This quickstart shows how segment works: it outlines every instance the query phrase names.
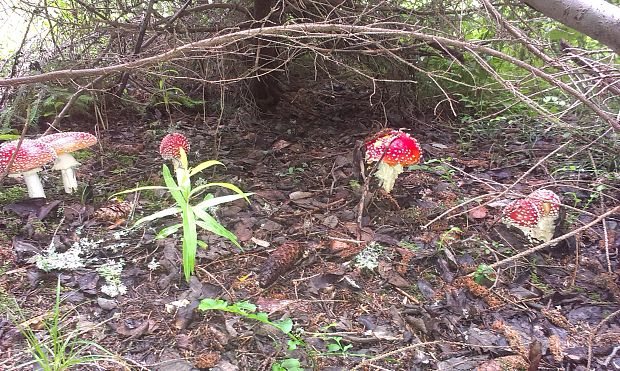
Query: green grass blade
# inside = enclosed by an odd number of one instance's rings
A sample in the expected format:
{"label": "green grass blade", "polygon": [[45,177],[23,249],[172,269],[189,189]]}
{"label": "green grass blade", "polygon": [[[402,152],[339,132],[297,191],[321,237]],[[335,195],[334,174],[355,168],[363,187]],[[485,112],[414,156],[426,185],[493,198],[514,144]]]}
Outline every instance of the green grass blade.
{"label": "green grass blade", "polygon": [[194,213],[190,205],[186,203],[183,209],[183,249],[182,253],[183,257],[183,266],[185,278],[189,282],[190,277],[194,270],[197,245],[197,238],[196,221]]}
{"label": "green grass blade", "polygon": [[231,202],[243,198],[248,199],[246,198],[254,193],[243,193],[241,194],[229,195],[216,197],[203,201],[194,206],[194,210],[195,209],[205,210],[207,208],[218,205],[224,203]]}
{"label": "green grass blade", "polygon": [[169,188],[164,186],[140,186],[142,187],[137,187],[132,189],[126,190],[119,192],[115,193],[108,198],[111,198],[122,194],[133,193],[138,191],[147,190],[169,190]]}
{"label": "green grass blade", "polygon": [[169,236],[170,235],[176,233],[182,226],[181,222],[178,224],[172,225],[164,228],[158,232],[154,239],[162,239]]}
{"label": "green grass blade", "polygon": [[196,166],[192,168],[190,172],[190,176],[192,176],[202,171],[203,170],[216,165],[220,165],[224,166],[222,163],[216,160],[210,160],[203,162]]}
{"label": "green grass blade", "polygon": [[217,186],[229,189],[240,195],[244,195],[244,197],[248,203],[250,203],[249,198],[248,200],[247,195],[252,195],[252,193],[244,193],[241,189],[234,185],[230,183],[222,182],[213,182],[196,187],[190,194],[191,195],[192,195],[206,188]]}
{"label": "green grass blade", "polygon": [[148,216],[142,218],[135,222],[134,227],[135,227],[143,223],[164,217],[174,215],[180,212],[182,210],[178,207],[174,206],[157,212]]}
{"label": "green grass blade", "polygon": [[206,230],[228,239],[237,247],[241,248],[240,244],[238,243],[236,235],[235,235],[223,226],[213,217],[203,210],[195,209],[196,216],[202,220],[195,221],[197,225]]}
{"label": "green grass blade", "polygon": [[162,171],[164,178],[165,183],[169,191],[177,204],[181,207],[187,203],[181,192],[180,187],[176,183],[170,172],[169,168],[165,165],[163,165]]}

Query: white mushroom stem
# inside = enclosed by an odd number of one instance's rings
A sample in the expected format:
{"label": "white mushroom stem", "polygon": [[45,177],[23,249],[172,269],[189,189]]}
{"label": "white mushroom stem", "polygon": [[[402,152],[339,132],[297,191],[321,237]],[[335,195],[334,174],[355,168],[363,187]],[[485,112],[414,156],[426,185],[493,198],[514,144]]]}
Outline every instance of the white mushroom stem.
{"label": "white mushroom stem", "polygon": [[404,172],[404,169],[402,165],[398,164],[391,166],[382,161],[378,164],[377,169],[375,175],[379,180],[380,186],[389,194],[393,188],[398,175]]}
{"label": "white mushroom stem", "polygon": [[60,170],[62,175],[62,180],[65,192],[69,194],[73,193],[77,189],[78,185],[75,173],[73,168],[81,164],[70,154],[65,152],[65,154],[59,155],[54,164],[52,170]]}
{"label": "white mushroom stem", "polygon": [[24,180],[27,187],[29,198],[46,198],[42,183],[37,173],[43,169],[39,168],[35,168],[23,173],[15,174],[10,174],[9,177],[16,177],[23,176]]}

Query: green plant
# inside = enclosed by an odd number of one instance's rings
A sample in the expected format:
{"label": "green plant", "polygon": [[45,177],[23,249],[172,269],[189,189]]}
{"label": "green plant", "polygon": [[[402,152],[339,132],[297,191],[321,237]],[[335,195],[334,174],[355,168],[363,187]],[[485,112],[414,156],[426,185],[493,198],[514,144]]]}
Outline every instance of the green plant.
{"label": "green plant", "polygon": [[[92,364],[99,361],[110,361],[118,363],[113,354],[97,343],[79,338],[80,333],[78,329],[65,334],[62,324],[66,316],[60,314],[60,307],[61,301],[60,296],[61,288],[59,277],[56,288],[56,292],[55,303],[49,319],[45,321],[44,328],[47,336],[39,337],[30,327],[19,326],[19,330],[27,341],[28,348],[34,358],[34,362],[38,364],[43,371],[60,371],[67,370],[79,365],[83,365]],[[93,348],[103,354],[92,353]]]}
{"label": "green plant", "polygon": [[289,337],[288,346],[289,350],[296,349],[299,345],[303,344],[303,340],[299,336],[292,332],[293,328],[293,323],[291,319],[287,318],[282,320],[272,321],[268,318],[268,314],[263,312],[256,312],[257,308],[256,305],[246,301],[241,301],[236,303],[230,304],[226,301],[220,299],[206,298],[201,300],[198,309],[203,311],[212,310],[216,310],[223,311],[239,315],[245,318],[255,320],[273,327],[281,331]]}
{"label": "green plant", "polygon": [[[181,165],[176,170],[176,183],[169,169],[164,163],[162,170],[166,186],[144,186],[120,192],[115,195],[145,190],[162,189],[168,191],[175,201],[176,205],[139,219],[134,225],[134,228],[146,222],[175,215],[181,214],[182,222],[164,228],[158,233],[157,238],[164,238],[175,233],[181,228],[183,232],[182,243],[183,269],[187,282],[194,271],[197,246],[198,247],[197,226],[207,231],[228,239],[236,246],[241,248],[235,235],[223,226],[209,213],[209,209],[220,204],[234,201],[243,198],[249,202],[248,197],[253,193],[244,193],[235,185],[223,182],[214,182],[200,185],[194,188],[192,187],[191,178],[202,171],[215,165],[224,165],[220,162],[215,160],[204,161],[193,168],[189,167],[185,152],[181,148]],[[232,190],[237,194],[214,197],[211,193],[204,196],[202,201],[193,206],[190,202],[195,198],[199,197],[205,189],[217,186]]]}
{"label": "green plant", "polygon": [[341,342],[343,338],[339,336],[333,336],[328,338],[329,341],[327,345],[327,349],[329,353],[335,353],[339,355],[345,355],[349,349],[353,347],[351,344],[342,344]]}
{"label": "green plant", "polygon": [[418,164],[409,166],[407,170],[419,170],[431,172],[438,174],[443,180],[450,182],[454,181],[453,177],[455,170],[446,164],[453,160],[448,156],[447,158],[433,159],[427,161],[423,164]]}
{"label": "green plant", "polygon": [[454,227],[452,227],[441,234],[439,239],[438,246],[439,249],[443,249],[445,246],[458,239],[460,234],[464,233],[463,232],[461,228],[453,226]]}
{"label": "green plant", "polygon": [[473,279],[476,283],[481,284],[485,281],[494,281],[495,279],[495,271],[489,266],[485,264],[480,264],[477,268],[473,273]]}
{"label": "green plant", "polygon": [[271,369],[273,371],[301,371],[305,370],[301,367],[301,363],[299,359],[295,358],[289,358],[282,360],[283,361],[273,363]]}

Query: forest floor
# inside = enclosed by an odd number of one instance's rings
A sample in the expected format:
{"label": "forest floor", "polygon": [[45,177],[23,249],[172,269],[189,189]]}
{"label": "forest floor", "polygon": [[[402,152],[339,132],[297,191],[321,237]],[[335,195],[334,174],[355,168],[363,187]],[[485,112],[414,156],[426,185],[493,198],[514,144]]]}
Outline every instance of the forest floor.
{"label": "forest floor", "polygon": [[[273,115],[259,119],[242,110],[218,124],[218,118],[173,113],[170,121],[191,140],[190,165],[216,157],[226,165],[202,172],[203,181],[227,181],[253,194],[250,205],[242,200],[222,205],[214,212],[220,222],[237,235],[243,251],[220,237],[201,231],[198,237],[209,247],[199,249],[195,276],[188,284],[182,276],[180,235],[155,240],[158,230],[177,221],[174,217],[160,219],[140,228],[130,229],[136,219],[173,205],[167,194],[151,190],[110,198],[115,193],[141,185],[163,185],[158,147],[169,119],[160,122],[112,123],[99,133],[100,145],[80,157],[79,180],[90,185],[75,195],[63,195],[57,175],[46,171],[47,201],[16,199],[24,187],[18,180],[4,179],[0,215],[0,369],[33,368],[25,365],[32,359],[16,326],[17,322],[43,336],[42,323],[52,315],[58,276],[62,286],[62,325],[66,334],[77,328],[81,338],[93,341],[122,358],[130,369],[169,370],[292,370],[296,358],[304,370],[518,370],[551,370],[620,369],[620,282],[619,278],[620,220],[617,214],[560,244],[506,264],[493,272],[484,268],[529,247],[498,232],[501,207],[514,192],[524,194],[541,187],[557,191],[566,206],[565,233],[581,227],[618,204],[620,193],[603,173],[586,172],[554,163],[554,156],[532,170],[505,195],[492,199],[565,141],[565,137],[533,136],[528,130],[506,124],[499,130],[478,123],[463,129],[430,115],[420,115],[416,123],[391,114],[390,127],[406,129],[423,145],[424,162],[400,175],[390,196],[378,192],[374,177],[368,194],[356,173],[352,154],[357,142],[381,128],[384,115],[380,105],[370,106],[370,89],[353,85],[332,86],[319,82],[290,94]],[[196,309],[203,298],[221,298],[232,304],[247,301],[274,321],[290,318],[294,326],[288,334],[269,324],[220,310],[201,311]],[[58,254],[79,246],[80,267],[44,272],[33,263],[32,256],[48,253],[51,245]],[[101,265],[123,262],[121,280],[128,292],[113,298],[102,292]],[[272,264],[284,255],[295,258],[277,269]],[[368,202],[359,225],[358,208],[362,196]],[[98,369],[124,369],[114,362],[100,363]],[[85,130],[76,122],[62,130]],[[462,204],[466,200],[486,195],[477,202]],[[291,338],[298,347],[288,350]],[[613,198],[599,196],[602,189]]]}

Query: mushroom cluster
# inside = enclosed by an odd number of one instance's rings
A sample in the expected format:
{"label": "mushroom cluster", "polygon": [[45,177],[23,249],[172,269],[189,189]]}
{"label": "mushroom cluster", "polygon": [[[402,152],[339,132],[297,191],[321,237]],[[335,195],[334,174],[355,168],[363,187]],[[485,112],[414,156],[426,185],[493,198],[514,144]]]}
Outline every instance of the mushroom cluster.
{"label": "mushroom cluster", "polygon": [[388,129],[381,132],[365,143],[365,156],[368,163],[379,161],[375,175],[379,179],[380,185],[388,194],[393,188],[398,175],[405,171],[403,167],[416,164],[420,161],[421,155],[421,149],[416,139],[404,132],[392,129]]}
{"label": "mushroom cluster", "polygon": [[24,139],[18,147],[19,140],[7,142],[0,145],[0,173],[4,173],[7,169],[10,161],[14,156],[14,159],[7,171],[9,177],[16,177],[23,176],[28,192],[29,198],[45,198],[45,193],[40,179],[37,173],[42,170],[40,167],[58,158],[55,152],[49,145],[36,140]]}
{"label": "mushroom cluster", "polygon": [[548,242],[554,237],[557,221],[560,215],[560,197],[551,190],[541,189],[533,192],[524,199],[518,199],[511,202],[503,209],[502,216],[502,222],[507,225],[521,230],[526,237],[531,241],[537,241]]}
{"label": "mushroom cluster", "polygon": [[70,194],[77,189],[77,182],[73,168],[80,165],[70,153],[94,145],[97,141],[96,137],[92,134],[80,132],[67,132],[43,136],[37,139],[24,139],[18,149],[19,140],[10,141],[0,145],[0,173],[5,171],[11,158],[16,156],[8,170],[9,177],[23,176],[30,198],[46,198],[43,186],[37,174],[45,164],[55,160],[52,170],[60,170],[65,192]]}

